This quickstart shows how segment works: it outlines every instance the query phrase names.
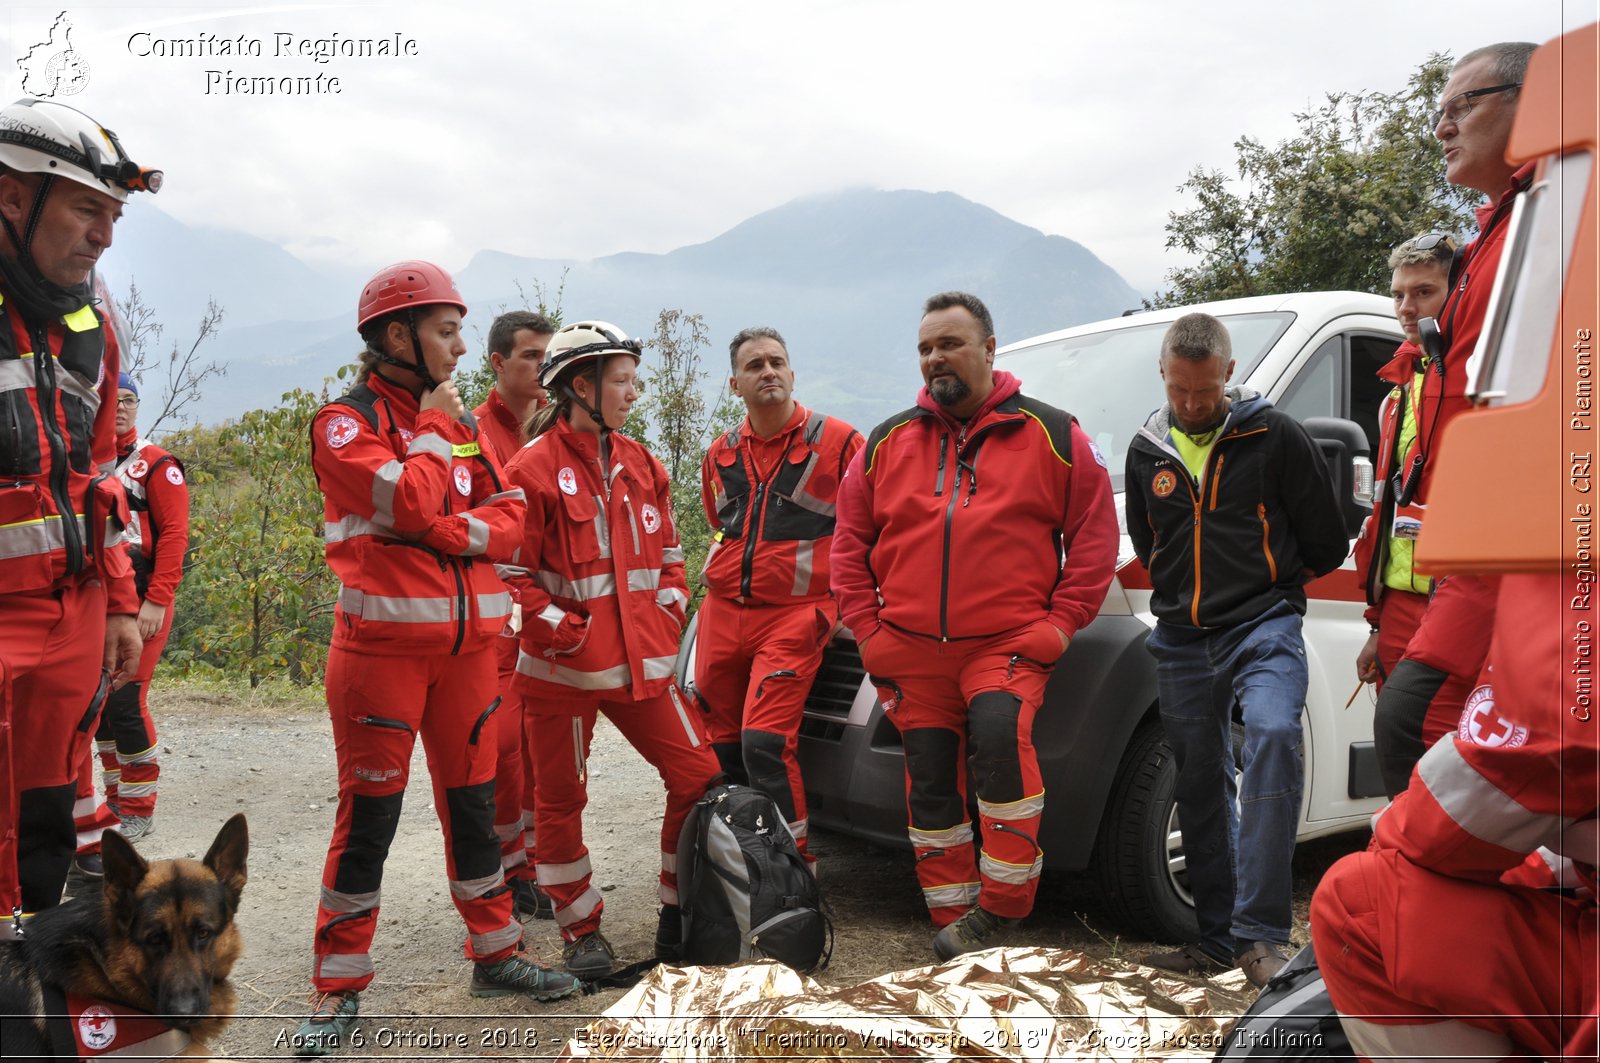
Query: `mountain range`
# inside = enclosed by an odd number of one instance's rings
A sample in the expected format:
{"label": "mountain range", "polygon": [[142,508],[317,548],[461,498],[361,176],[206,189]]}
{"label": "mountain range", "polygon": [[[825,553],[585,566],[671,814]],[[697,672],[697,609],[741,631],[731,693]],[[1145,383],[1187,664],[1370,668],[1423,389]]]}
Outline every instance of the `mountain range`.
{"label": "mountain range", "polygon": [[[469,305],[467,362],[475,364],[494,314],[519,307],[540,288],[552,299],[559,288],[564,319],[601,318],[643,337],[651,334],[660,309],[673,308],[703,315],[713,345],[700,356],[713,388],[725,378],[724,341],[743,326],[772,325],[785,335],[797,375],[796,398],[865,428],[910,403],[919,384],[914,342],[922,301],[947,288],[973,291],[989,304],[1001,343],[1121,313],[1139,304],[1140,294],[1080,243],[1017,222],[950,192],[851,190],[802,198],[752,217],[712,239],[663,254],[621,253],[585,261],[546,259],[490,249],[477,253],[463,268],[447,263]],[[264,405],[295,386],[316,390],[358,351],[353,312],[362,278],[321,272],[272,243],[236,231],[189,227],[144,203],[123,218],[101,268],[120,299],[132,281],[167,328],[165,343],[188,343],[209,299],[224,309],[223,329],[202,348],[203,355],[226,364],[226,375],[210,382],[195,412],[201,423],[216,423]]]}

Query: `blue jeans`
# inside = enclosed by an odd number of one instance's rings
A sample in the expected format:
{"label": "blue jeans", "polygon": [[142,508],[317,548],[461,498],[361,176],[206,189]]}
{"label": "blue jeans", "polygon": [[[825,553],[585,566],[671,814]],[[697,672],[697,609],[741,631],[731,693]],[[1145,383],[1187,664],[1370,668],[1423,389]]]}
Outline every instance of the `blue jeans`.
{"label": "blue jeans", "polygon": [[[1279,603],[1252,621],[1224,629],[1205,631],[1158,623],[1145,644],[1156,659],[1161,720],[1177,763],[1176,799],[1191,891],[1196,905],[1202,950],[1228,963],[1254,941],[1289,944],[1291,917],[1291,864],[1304,779],[1301,720],[1308,684],[1301,618],[1287,603]],[[1244,729],[1243,781],[1235,779],[1230,726],[1235,701],[1241,706]]]}

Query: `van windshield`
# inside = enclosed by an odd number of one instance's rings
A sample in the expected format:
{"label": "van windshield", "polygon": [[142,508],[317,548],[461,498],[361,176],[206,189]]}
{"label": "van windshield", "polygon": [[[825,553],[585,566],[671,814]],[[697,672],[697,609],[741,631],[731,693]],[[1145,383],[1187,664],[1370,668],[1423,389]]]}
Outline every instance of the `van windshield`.
{"label": "van windshield", "polygon": [[[1122,491],[1126,452],[1132,438],[1153,410],[1164,404],[1164,392],[1157,369],[1160,342],[1171,322],[1126,325],[1040,343],[997,358],[996,367],[1019,376],[1025,393],[1073,414],[1104,455],[1115,491]],[[1236,363],[1232,383],[1247,381],[1261,360],[1294,321],[1292,311],[1220,316],[1229,331]]]}

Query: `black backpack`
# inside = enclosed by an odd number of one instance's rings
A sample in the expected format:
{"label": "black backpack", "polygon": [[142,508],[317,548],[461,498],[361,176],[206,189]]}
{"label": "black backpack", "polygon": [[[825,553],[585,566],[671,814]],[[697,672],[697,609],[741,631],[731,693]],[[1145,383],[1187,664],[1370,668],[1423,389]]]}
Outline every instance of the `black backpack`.
{"label": "black backpack", "polygon": [[831,952],[832,932],[817,879],[798,850],[782,812],[765,792],[738,784],[714,784],[698,802],[684,823],[677,854],[682,930],[682,963],[686,965],[729,964],[752,959],[773,958],[803,973],[826,965]]}
{"label": "black backpack", "polygon": [[1312,946],[1308,943],[1270,980],[1255,1003],[1240,1017],[1213,1063],[1235,1060],[1325,1060],[1355,1063],[1355,1053],[1340,1024],[1319,969]]}

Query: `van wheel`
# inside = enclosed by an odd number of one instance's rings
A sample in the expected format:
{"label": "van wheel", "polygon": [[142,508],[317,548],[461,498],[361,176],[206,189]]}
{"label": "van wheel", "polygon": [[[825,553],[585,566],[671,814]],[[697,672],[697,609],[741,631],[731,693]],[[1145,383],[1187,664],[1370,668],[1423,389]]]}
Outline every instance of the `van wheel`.
{"label": "van wheel", "polygon": [[[1160,723],[1153,721],[1137,730],[1119,769],[1091,860],[1103,900],[1114,919],[1129,929],[1159,942],[1186,943],[1198,939],[1198,928],[1186,868],[1174,795],[1177,768]],[[1242,764],[1243,728],[1234,723],[1233,741],[1236,770]]]}

